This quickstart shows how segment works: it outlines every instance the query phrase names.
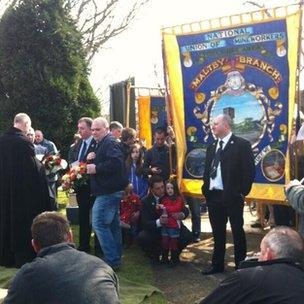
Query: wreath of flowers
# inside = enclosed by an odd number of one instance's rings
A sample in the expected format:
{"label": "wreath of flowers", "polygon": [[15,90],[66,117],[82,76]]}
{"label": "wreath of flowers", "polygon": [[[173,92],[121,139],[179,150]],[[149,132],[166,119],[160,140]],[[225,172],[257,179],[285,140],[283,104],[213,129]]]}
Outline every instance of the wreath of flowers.
{"label": "wreath of flowers", "polygon": [[89,181],[89,177],[86,170],[86,163],[82,162],[79,163],[79,164],[70,168],[68,172],[61,177],[61,189],[67,192],[73,192],[78,188],[83,185],[87,185]]}
{"label": "wreath of flowers", "polygon": [[44,166],[46,173],[47,176],[49,177],[53,177],[57,174],[56,173],[67,168],[67,161],[61,158],[59,153],[56,154],[48,155],[48,154],[43,157],[41,161]]}

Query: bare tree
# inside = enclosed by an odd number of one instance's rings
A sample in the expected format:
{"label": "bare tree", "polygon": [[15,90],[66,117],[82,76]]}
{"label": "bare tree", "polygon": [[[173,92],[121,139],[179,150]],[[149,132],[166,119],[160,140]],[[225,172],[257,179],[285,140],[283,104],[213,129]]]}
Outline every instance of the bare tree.
{"label": "bare tree", "polygon": [[[68,10],[73,18],[75,19],[78,29],[83,34],[83,43],[88,63],[90,64],[94,56],[111,38],[115,37],[127,29],[135,18],[140,9],[151,0],[108,0],[104,1],[98,0],[63,0],[63,4]],[[17,5],[21,2],[27,0],[0,0],[2,9],[10,5]]]}
{"label": "bare tree", "polygon": [[83,35],[83,41],[88,62],[90,63],[95,54],[97,53],[108,40],[118,35],[127,29],[142,6],[150,0],[130,0],[126,1],[120,0],[110,0],[106,1],[94,0],[66,0],[66,6],[71,10],[72,15],[76,17],[78,28]]}

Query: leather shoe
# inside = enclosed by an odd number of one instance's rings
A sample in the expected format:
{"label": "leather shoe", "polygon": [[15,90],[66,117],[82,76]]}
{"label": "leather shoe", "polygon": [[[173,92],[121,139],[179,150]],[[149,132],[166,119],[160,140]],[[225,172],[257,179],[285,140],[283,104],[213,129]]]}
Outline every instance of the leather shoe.
{"label": "leather shoe", "polygon": [[219,273],[223,273],[224,271],[225,270],[214,268],[209,268],[211,269],[203,270],[202,269],[201,274],[204,275],[210,275]]}

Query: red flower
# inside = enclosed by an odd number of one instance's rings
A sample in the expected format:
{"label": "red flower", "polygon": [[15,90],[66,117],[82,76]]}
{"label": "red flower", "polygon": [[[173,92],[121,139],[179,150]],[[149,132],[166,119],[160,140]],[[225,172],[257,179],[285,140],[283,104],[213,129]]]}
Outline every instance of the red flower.
{"label": "red flower", "polygon": [[73,173],[71,173],[70,177],[71,181],[75,181],[76,179],[76,175],[73,171]]}

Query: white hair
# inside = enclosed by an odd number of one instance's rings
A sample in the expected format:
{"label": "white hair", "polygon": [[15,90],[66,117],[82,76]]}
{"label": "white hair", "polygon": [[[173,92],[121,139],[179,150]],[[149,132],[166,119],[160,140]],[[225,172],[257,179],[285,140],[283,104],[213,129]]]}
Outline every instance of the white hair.
{"label": "white hair", "polygon": [[14,118],[14,124],[18,124],[27,122],[31,122],[31,120],[29,116],[25,113],[18,113]]}
{"label": "white hair", "polygon": [[288,227],[283,226],[279,226],[272,229],[264,238],[265,245],[271,249],[275,255],[275,259],[283,258],[287,258],[292,259],[302,264],[304,259],[304,244],[303,240],[299,234],[294,230]]}

